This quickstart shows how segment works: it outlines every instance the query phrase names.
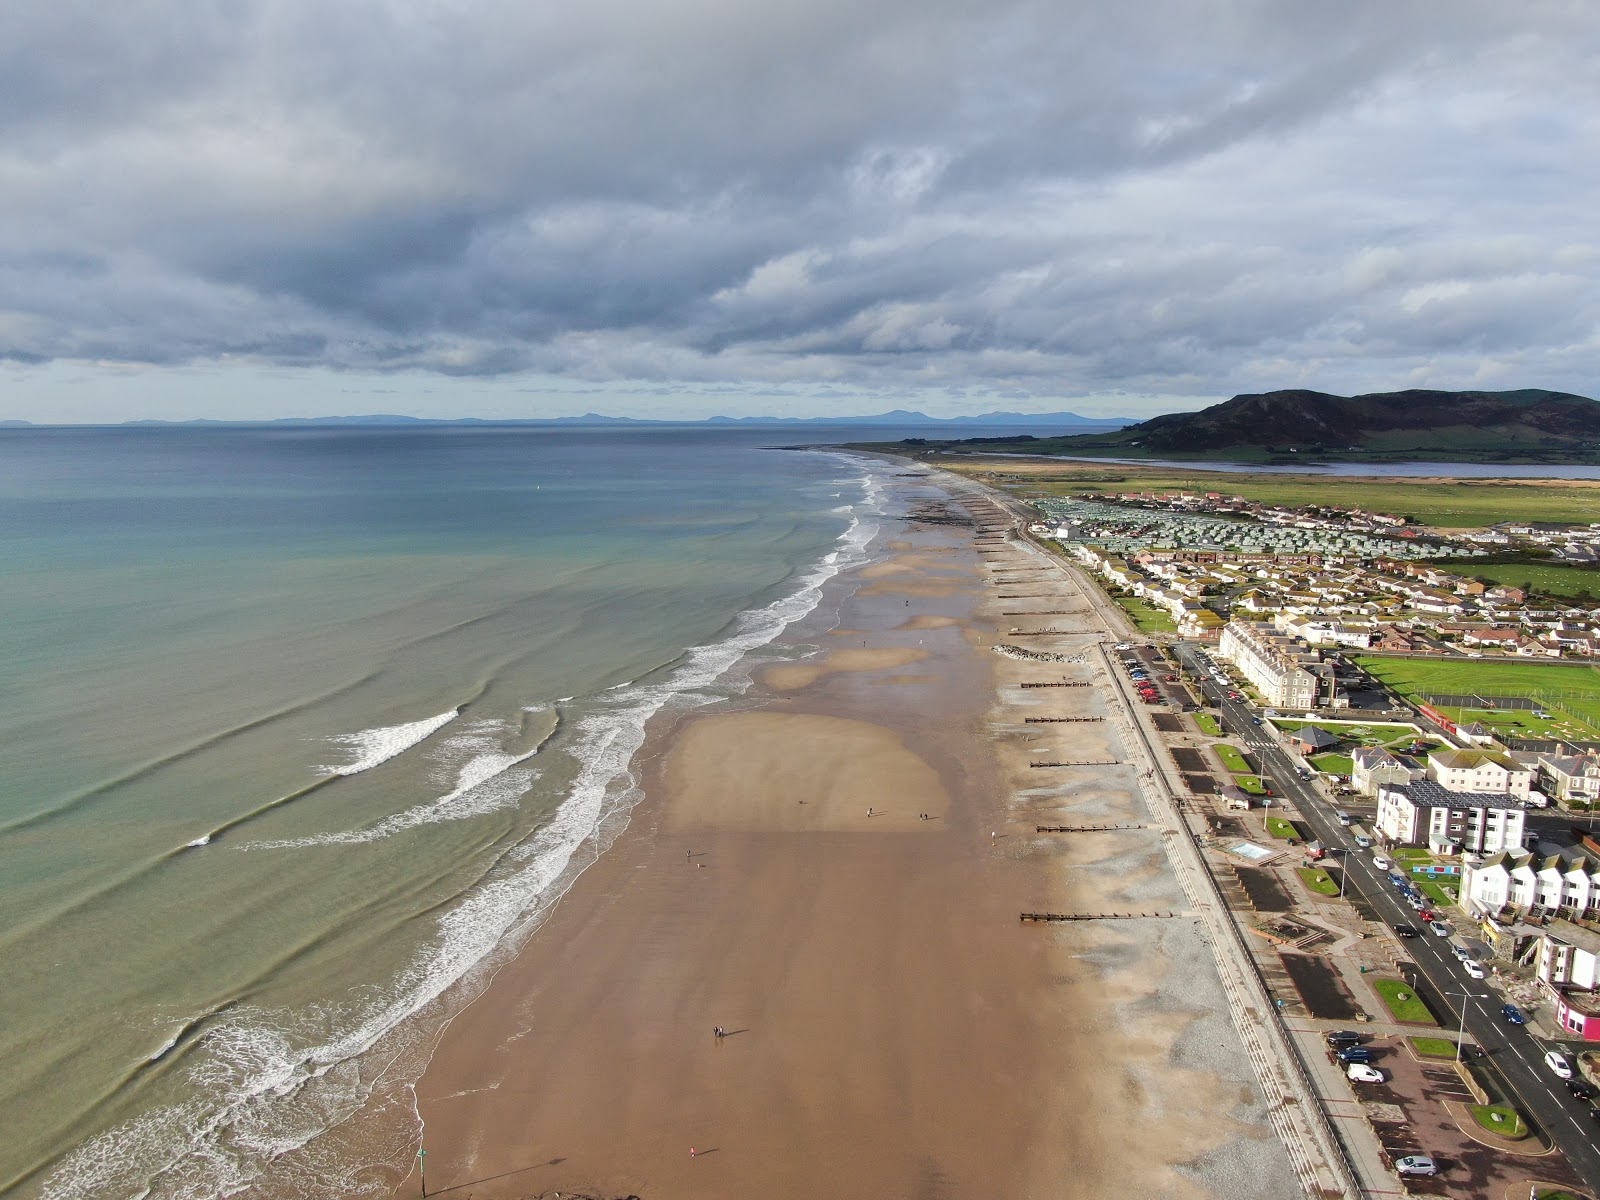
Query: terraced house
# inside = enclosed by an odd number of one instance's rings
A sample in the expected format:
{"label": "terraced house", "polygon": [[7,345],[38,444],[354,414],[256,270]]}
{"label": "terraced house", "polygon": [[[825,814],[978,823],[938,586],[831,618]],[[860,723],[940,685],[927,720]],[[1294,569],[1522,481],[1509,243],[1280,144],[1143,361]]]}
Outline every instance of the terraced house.
{"label": "terraced house", "polygon": [[1340,706],[1332,666],[1322,661],[1319,653],[1296,639],[1277,632],[1270,623],[1233,620],[1225,627],[1220,638],[1218,653],[1235,664],[1269,704],[1282,708],[1303,709]]}

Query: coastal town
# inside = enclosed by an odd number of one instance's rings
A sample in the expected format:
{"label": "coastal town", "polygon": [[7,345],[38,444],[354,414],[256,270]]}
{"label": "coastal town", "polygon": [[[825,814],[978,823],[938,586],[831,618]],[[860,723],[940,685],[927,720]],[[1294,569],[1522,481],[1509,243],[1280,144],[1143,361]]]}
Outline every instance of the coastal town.
{"label": "coastal town", "polygon": [[1359,1194],[1582,1196],[1597,1167],[1593,1146],[1600,1119],[1600,1008],[1600,712],[1600,607],[1480,577],[1473,564],[1509,551],[1576,565],[1592,560],[1600,525],[1507,521],[1475,530],[1431,529],[1401,514],[1259,504],[1222,493],[1128,493],[1028,500],[1026,533],[1045,553],[1082,571],[1110,628],[1121,630],[1112,661],[1137,723],[1159,742],[1160,769],[1229,911]]}

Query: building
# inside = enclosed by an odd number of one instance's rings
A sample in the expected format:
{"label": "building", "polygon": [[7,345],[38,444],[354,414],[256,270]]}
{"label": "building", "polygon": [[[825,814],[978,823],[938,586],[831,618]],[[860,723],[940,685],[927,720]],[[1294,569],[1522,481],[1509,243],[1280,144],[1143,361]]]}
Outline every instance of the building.
{"label": "building", "polygon": [[1600,759],[1591,753],[1581,755],[1565,756],[1557,754],[1539,754],[1534,766],[1541,791],[1561,801],[1575,801],[1592,804],[1600,795]]}
{"label": "building", "polygon": [[1497,794],[1508,793],[1526,800],[1532,785],[1533,772],[1503,752],[1472,750],[1442,750],[1429,755],[1426,771],[1427,778],[1454,792]]}
{"label": "building", "polygon": [[1279,633],[1269,624],[1234,620],[1229,622],[1221,634],[1218,653],[1235,664],[1243,675],[1255,686],[1269,704],[1288,709],[1311,709],[1324,706],[1337,707],[1337,692],[1331,665],[1324,663],[1319,654],[1295,639]]}
{"label": "building", "polygon": [[1380,786],[1374,827],[1388,843],[1420,845],[1452,853],[1457,848],[1472,854],[1493,854],[1503,850],[1523,848],[1526,798],[1513,795],[1453,791],[1428,778],[1408,783],[1391,783]]}
{"label": "building", "polygon": [[1510,849],[1482,858],[1468,858],[1463,861],[1461,904],[1472,914],[1494,917],[1535,916],[1556,913],[1579,917],[1600,916],[1600,860],[1581,850],[1542,856],[1523,849]]}
{"label": "building", "polygon": [[1419,776],[1419,772],[1385,749],[1378,747],[1360,747],[1351,754],[1352,764],[1351,784],[1363,795],[1372,796],[1376,794],[1381,785],[1388,783],[1408,783]]}

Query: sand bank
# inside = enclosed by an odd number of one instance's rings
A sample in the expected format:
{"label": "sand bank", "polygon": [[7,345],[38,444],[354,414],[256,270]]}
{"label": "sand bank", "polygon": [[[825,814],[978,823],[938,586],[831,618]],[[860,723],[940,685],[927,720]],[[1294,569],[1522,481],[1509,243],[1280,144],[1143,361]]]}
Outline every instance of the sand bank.
{"label": "sand bank", "polygon": [[[1022,690],[1020,683],[1093,668],[1013,661],[994,654],[999,606],[981,584],[969,529],[912,525],[895,539],[900,565],[871,585],[845,579],[830,611],[867,647],[838,649],[818,662],[767,669],[759,708],[699,715],[657,739],[643,766],[646,796],[625,836],[577,884],[545,927],[449,1029],[416,1092],[427,1135],[430,1192],[498,1200],[555,1194],[671,1200],[809,1197],[1278,1197],[1296,1194],[1221,1006],[1208,950],[1189,921],[1024,926],[1020,911],[1182,903],[1154,833],[1041,836],[1034,825],[1068,816],[1138,818],[1143,811],[1132,771],[1042,772],[1029,765],[1040,748],[1121,758],[1110,723],[1040,733],[1023,715],[1105,710],[1102,688]],[[931,556],[959,560],[970,579],[927,572]],[[916,676],[884,676],[883,670],[916,661]]]}

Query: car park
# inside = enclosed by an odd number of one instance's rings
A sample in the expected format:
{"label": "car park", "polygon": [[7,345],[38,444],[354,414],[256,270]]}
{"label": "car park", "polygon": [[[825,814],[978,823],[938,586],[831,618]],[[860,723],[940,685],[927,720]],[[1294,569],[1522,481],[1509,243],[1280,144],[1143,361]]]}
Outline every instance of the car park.
{"label": "car park", "polygon": [[1549,1070],[1559,1078],[1566,1080],[1572,1079],[1574,1074],[1571,1062],[1561,1050],[1549,1050],[1544,1057],[1544,1061]]}
{"label": "car park", "polygon": [[1401,923],[1394,926],[1394,931],[1396,935],[1402,938],[1414,938],[1418,936],[1418,932],[1416,928],[1408,924]]}
{"label": "car park", "polygon": [[1403,1177],[1430,1177],[1438,1174],[1439,1169],[1435,1160],[1426,1155],[1407,1155],[1394,1160],[1394,1167],[1397,1174]]}
{"label": "car park", "polygon": [[1354,1062],[1347,1065],[1346,1072],[1347,1078],[1355,1082],[1376,1083],[1385,1082],[1386,1077],[1382,1071],[1365,1063]]}
{"label": "car park", "polygon": [[1505,1004],[1500,1010],[1502,1018],[1509,1023],[1515,1025],[1525,1025],[1526,1018],[1522,1011],[1514,1004]]}

